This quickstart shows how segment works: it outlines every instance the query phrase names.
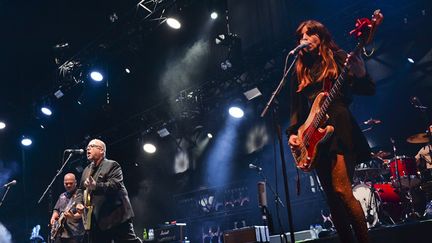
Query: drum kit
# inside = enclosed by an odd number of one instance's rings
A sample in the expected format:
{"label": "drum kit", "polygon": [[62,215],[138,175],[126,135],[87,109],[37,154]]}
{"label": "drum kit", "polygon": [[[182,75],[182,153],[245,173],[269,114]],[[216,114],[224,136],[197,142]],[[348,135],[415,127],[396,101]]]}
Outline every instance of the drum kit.
{"label": "drum kit", "polygon": [[426,212],[432,211],[432,186],[431,137],[432,125],[429,132],[417,134],[407,137],[406,142],[414,144],[428,144],[422,148],[425,152],[417,154],[416,158],[403,155],[398,155],[394,141],[392,138],[393,151],[391,152],[381,150],[371,153],[372,157],[371,161],[357,165],[355,169],[354,178],[353,194],[360,203],[365,213],[366,220],[369,228],[387,224],[395,224],[409,220],[413,220],[420,219],[425,216],[432,216]]}

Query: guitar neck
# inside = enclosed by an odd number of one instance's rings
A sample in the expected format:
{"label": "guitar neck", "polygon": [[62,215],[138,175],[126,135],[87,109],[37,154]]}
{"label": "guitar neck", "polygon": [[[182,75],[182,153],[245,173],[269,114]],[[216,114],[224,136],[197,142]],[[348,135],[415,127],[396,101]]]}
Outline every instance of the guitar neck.
{"label": "guitar neck", "polygon": [[[349,67],[345,64],[340,74],[335,82],[332,87],[322,105],[320,110],[314,120],[313,125],[314,125],[316,129],[321,123],[326,116],[327,113],[330,106],[334,100],[341,93],[341,89],[347,77],[349,71]],[[354,53],[358,53],[363,47],[363,46],[360,42],[353,51]]]}

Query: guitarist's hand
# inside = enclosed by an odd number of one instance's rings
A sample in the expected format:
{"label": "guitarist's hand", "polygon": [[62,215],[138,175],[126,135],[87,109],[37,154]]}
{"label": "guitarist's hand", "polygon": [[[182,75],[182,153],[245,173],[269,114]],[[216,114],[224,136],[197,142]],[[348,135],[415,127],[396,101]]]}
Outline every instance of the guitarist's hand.
{"label": "guitarist's hand", "polygon": [[50,220],[50,225],[53,226],[58,218],[59,217],[55,218],[53,216]]}
{"label": "guitarist's hand", "polygon": [[91,176],[85,180],[84,184],[86,188],[90,190],[94,190],[96,187],[96,182]]}
{"label": "guitarist's hand", "polygon": [[74,214],[70,211],[66,212],[64,212],[64,217],[68,219],[74,219]]}
{"label": "guitarist's hand", "polygon": [[358,78],[362,78],[366,75],[366,71],[365,64],[362,58],[359,54],[351,53],[349,53],[345,61],[345,65],[347,65],[350,71],[350,74]]}
{"label": "guitarist's hand", "polygon": [[291,136],[290,134],[289,140],[290,141],[288,141],[291,148],[295,148],[299,147],[300,144],[300,140],[298,136],[293,134]]}

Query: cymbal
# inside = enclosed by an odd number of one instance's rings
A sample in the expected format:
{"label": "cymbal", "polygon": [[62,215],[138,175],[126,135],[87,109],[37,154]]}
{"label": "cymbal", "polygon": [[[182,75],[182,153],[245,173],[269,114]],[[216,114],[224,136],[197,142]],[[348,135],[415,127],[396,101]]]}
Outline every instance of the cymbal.
{"label": "cymbal", "polygon": [[406,141],[409,143],[415,143],[413,144],[423,143],[427,143],[429,142],[429,138],[428,134],[424,133],[417,133],[419,134],[415,134],[409,137],[408,137]]}
{"label": "cymbal", "polygon": [[393,153],[381,150],[377,151],[379,152],[371,152],[371,156],[374,158],[377,158],[382,159],[387,157],[391,155]]}

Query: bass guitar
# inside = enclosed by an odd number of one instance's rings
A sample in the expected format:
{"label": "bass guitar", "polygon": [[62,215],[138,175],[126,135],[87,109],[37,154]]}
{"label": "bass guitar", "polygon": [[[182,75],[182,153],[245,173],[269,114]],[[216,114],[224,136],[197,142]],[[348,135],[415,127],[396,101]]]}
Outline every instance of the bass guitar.
{"label": "bass guitar", "polygon": [[[318,94],[313,103],[308,116],[304,124],[299,127],[297,135],[299,139],[300,145],[297,147],[290,148],[292,153],[297,167],[303,171],[308,172],[312,170],[316,165],[316,156],[320,147],[333,133],[334,127],[330,125],[323,127],[323,125],[328,118],[327,111],[334,100],[339,94],[349,71],[349,66],[345,65],[329,92],[322,92]],[[359,41],[353,52],[358,54],[363,47],[371,42],[377,27],[382,23],[383,17],[379,10],[376,10],[373,15],[371,21],[367,18],[361,18],[356,21],[356,28],[349,33],[355,36]]]}

